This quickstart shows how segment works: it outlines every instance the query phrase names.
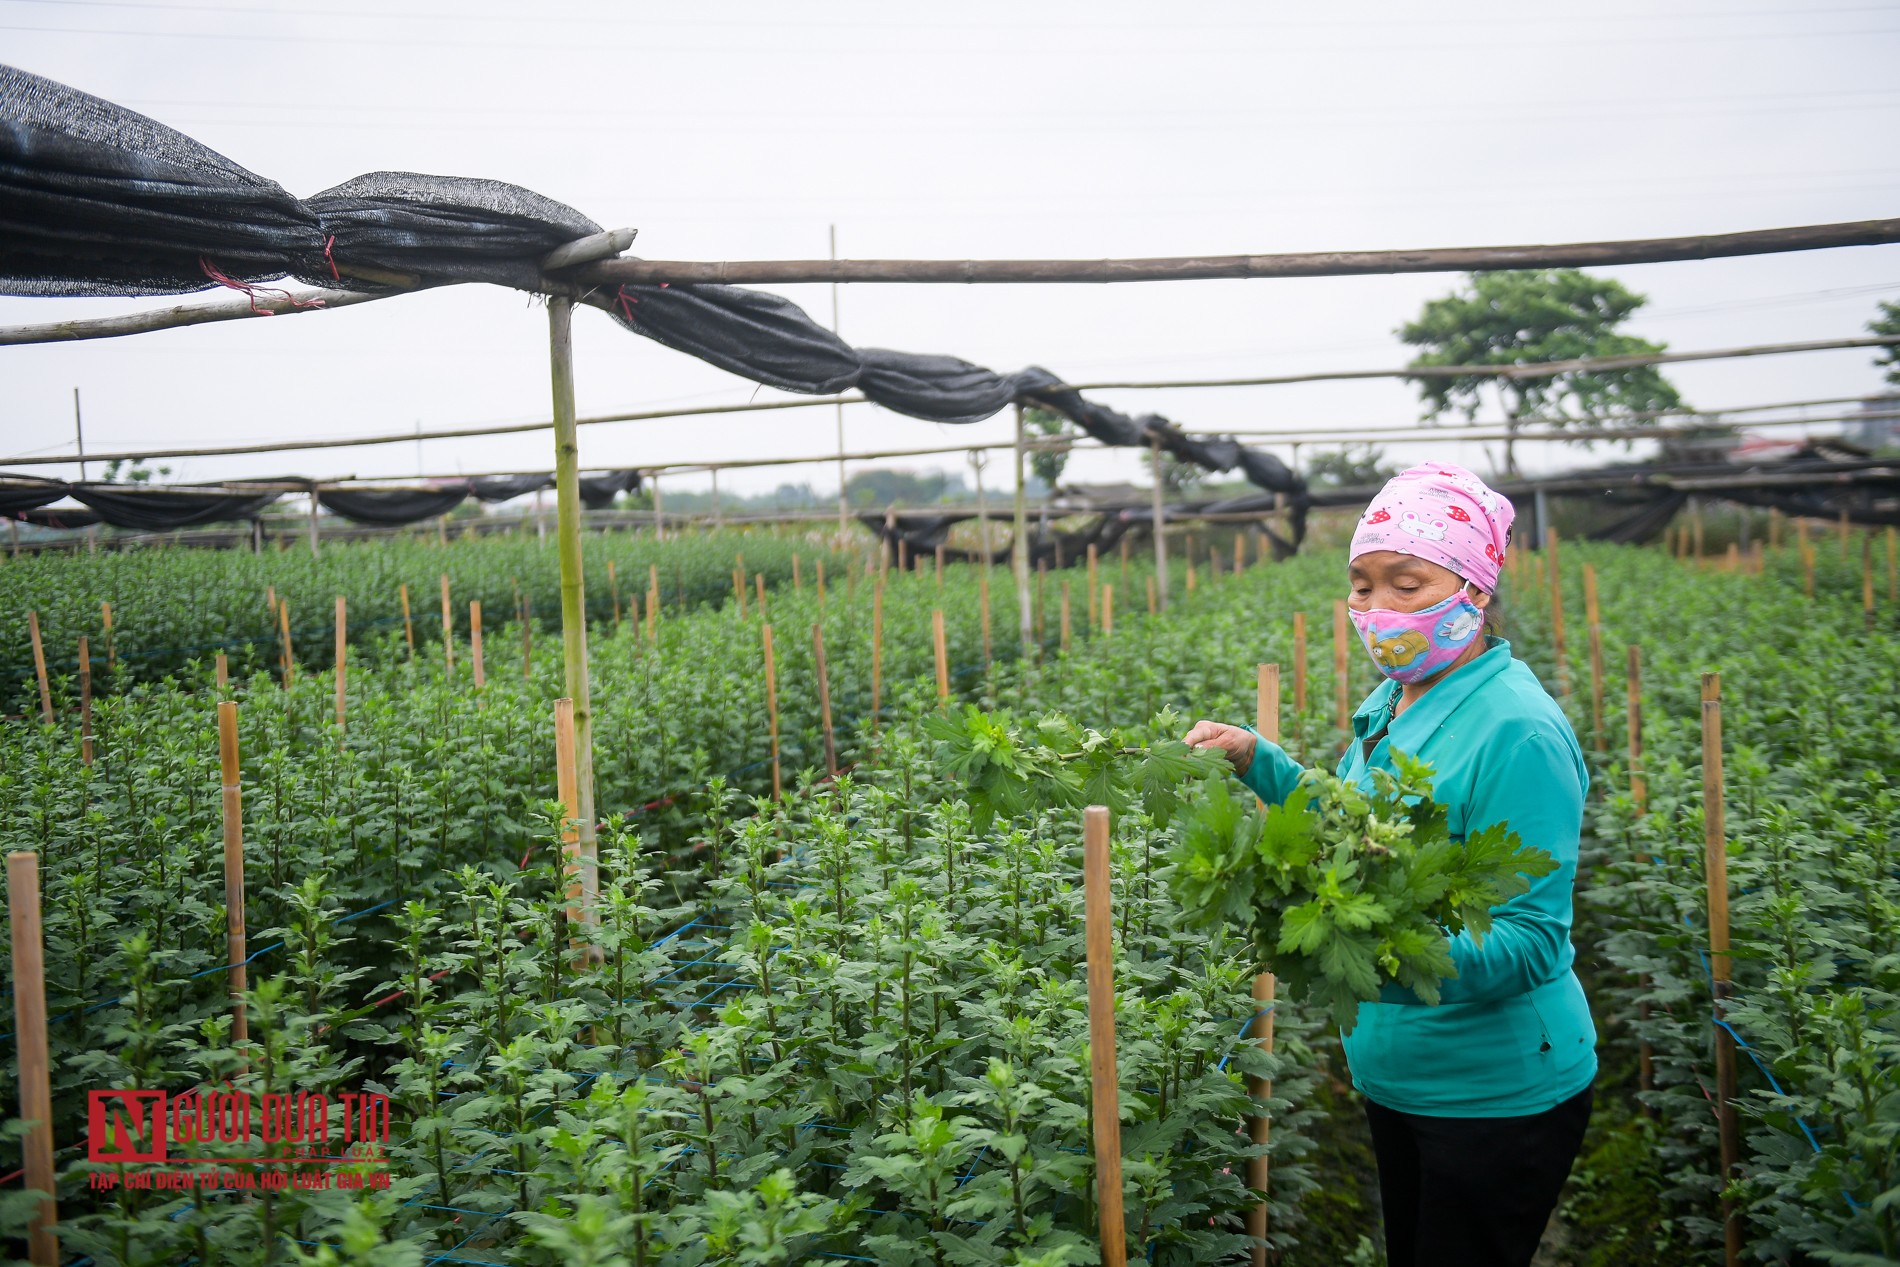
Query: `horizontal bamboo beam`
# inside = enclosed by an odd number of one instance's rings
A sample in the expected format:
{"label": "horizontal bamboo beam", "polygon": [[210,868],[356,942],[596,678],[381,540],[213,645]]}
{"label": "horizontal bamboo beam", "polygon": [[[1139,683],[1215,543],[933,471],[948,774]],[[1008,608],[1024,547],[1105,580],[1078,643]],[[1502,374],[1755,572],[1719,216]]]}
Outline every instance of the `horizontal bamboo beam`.
{"label": "horizontal bamboo beam", "polygon": [[0,345],[44,344],[116,337],[270,315],[287,315],[300,312],[326,311],[390,297],[390,293],[372,293],[336,289],[299,287],[275,297],[266,289],[260,289],[254,301],[241,295],[101,318],[82,318],[51,322],[0,327]]}
{"label": "horizontal bamboo beam", "polygon": [[649,283],[781,284],[819,282],[981,283],[1061,283],[1312,277],[1618,265],[1694,260],[1900,242],[1900,217],[1711,235],[1546,245],[1090,260],[847,260],[699,261],[616,260],[577,270],[576,276],[604,284]]}

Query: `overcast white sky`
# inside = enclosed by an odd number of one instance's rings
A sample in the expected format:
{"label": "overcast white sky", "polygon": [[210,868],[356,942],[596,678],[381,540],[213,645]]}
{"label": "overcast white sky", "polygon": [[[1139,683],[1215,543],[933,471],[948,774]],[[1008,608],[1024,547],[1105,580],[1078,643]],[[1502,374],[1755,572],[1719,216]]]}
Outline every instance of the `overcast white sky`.
{"label": "overcast white sky", "polygon": [[[1462,3],[1333,5],[1087,3],[558,5],[97,0],[0,0],[0,59],[151,114],[303,196],[376,168],[502,178],[568,202],[602,224],[638,227],[638,254],[679,259],[822,257],[831,223],[846,257],[1088,257],[1546,242],[1702,233],[1890,216],[1900,207],[1900,4],[1778,0],[1573,7]],[[547,416],[546,318],[537,303],[514,291],[462,286],[325,314],[255,320],[76,345],[0,348],[0,458],[71,446],[72,388],[82,389],[88,450],[352,435]],[[1005,370],[1039,363],[1070,379],[1264,374],[1402,364],[1394,328],[1460,279],[1437,276],[1079,286],[846,286],[841,330],[852,342],[959,356]],[[1861,334],[1878,298],[1900,297],[1900,245],[1608,270],[1653,300],[1630,328],[1681,350]],[[1153,409],[1193,427],[1371,426],[1414,421],[1415,393],[1390,381],[1239,390],[1100,393],[1129,412]],[[578,400],[582,414],[775,396],[583,311],[576,318]],[[830,409],[607,426],[582,431],[587,467],[824,452],[836,445]],[[546,469],[552,456],[544,434],[494,439],[176,462],[174,478]],[[1868,352],[1848,351],[1680,367],[1669,371],[1691,403],[1708,408],[1872,392],[1881,384]],[[1007,438],[1007,415],[970,427],[938,426],[861,406],[847,411],[848,445],[861,450]],[[123,311],[149,301],[0,299],[0,324]],[[726,489],[765,489],[789,477],[835,488],[831,466],[727,475]],[[1138,478],[1141,455],[1079,455],[1072,478]],[[1477,448],[1391,444],[1392,457],[1452,456],[1486,470]],[[828,287],[786,288],[820,320],[830,319]],[[1530,451],[1533,468],[1596,459]]]}

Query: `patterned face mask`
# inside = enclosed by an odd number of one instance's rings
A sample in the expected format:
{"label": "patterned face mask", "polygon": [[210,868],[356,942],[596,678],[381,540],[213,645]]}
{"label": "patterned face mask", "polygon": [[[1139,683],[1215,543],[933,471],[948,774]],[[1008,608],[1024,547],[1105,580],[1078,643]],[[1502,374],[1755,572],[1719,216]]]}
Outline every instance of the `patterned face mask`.
{"label": "patterned face mask", "polygon": [[1483,627],[1482,611],[1468,599],[1464,585],[1459,590],[1442,601],[1412,613],[1380,608],[1348,613],[1379,670],[1386,676],[1404,684],[1416,683],[1441,671],[1462,655]]}

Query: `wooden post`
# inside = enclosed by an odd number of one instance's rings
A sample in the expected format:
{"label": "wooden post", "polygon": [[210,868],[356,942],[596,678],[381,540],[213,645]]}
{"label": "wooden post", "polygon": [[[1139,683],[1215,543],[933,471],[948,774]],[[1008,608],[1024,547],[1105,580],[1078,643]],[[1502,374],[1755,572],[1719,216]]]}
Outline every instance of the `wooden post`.
{"label": "wooden post", "polygon": [[950,687],[943,613],[941,608],[933,609],[933,639],[937,685],[940,705],[947,707],[950,696]]}
{"label": "wooden post", "polygon": [[1102,587],[1102,603],[1101,607],[1102,621],[1102,633],[1105,638],[1112,636],[1113,628],[1113,601],[1114,591],[1112,585],[1105,583]]}
{"label": "wooden post", "polygon": [[449,672],[453,671],[455,657],[453,643],[454,626],[452,614],[450,581],[448,575],[445,571],[440,578],[440,595],[442,636],[444,648],[445,667]]}
{"label": "wooden post", "polygon": [[[1086,550],[1088,598],[1088,627],[1091,633],[1099,631],[1099,612],[1097,601],[1099,596],[1098,563],[1098,551],[1096,545],[1091,542]],[[1163,587],[1163,603],[1165,607],[1165,581]]]}
{"label": "wooden post", "polygon": [[93,759],[93,743],[91,727],[91,677],[89,639],[84,634],[78,638],[78,677],[80,696],[81,740],[82,764],[91,766]]}
{"label": "wooden post", "polygon": [[583,920],[582,864],[573,700],[563,697],[554,702],[557,785],[557,797],[563,806],[559,834],[561,843],[563,892],[567,903],[565,915],[571,928]]}
{"label": "wooden post", "polygon": [[219,651],[215,657],[215,679],[217,690],[222,691],[228,687],[228,662],[226,653]]}
{"label": "wooden post", "polygon": [[346,665],[347,643],[346,623],[347,619],[345,595],[338,595],[335,599],[334,655],[335,667],[334,696],[335,720],[339,732],[346,732]]}
{"label": "wooden post", "polygon": [[233,1043],[248,1042],[247,1012],[244,997],[247,987],[246,900],[237,703],[226,700],[217,704],[222,793],[223,853],[227,931],[228,994],[233,1002]]}
{"label": "wooden post", "polygon": [[1104,1267],[1125,1267],[1126,1259],[1115,1027],[1115,995],[1113,969],[1109,809],[1093,804],[1084,809],[1084,881],[1093,1132],[1099,1226]]}
{"label": "wooden post", "polygon": [[278,611],[283,660],[282,679],[284,689],[288,689],[293,685],[295,673],[294,653],[288,617],[287,599],[279,601]]}
{"label": "wooden post", "polygon": [[583,558],[581,546],[581,507],[571,328],[572,301],[561,296],[548,300],[551,398],[555,456],[555,477],[564,679],[563,695],[573,701],[577,800],[582,861],[582,910],[584,920],[596,921],[597,850],[590,671]]}
{"label": "wooden post", "polygon": [[22,850],[7,854],[7,869],[18,1080],[18,1116],[32,1124],[22,1140],[25,1190],[41,1194],[30,1220],[28,1239],[29,1261],[36,1267],[55,1267],[59,1260],[50,1078],[50,1060],[44,978],[44,951],[37,852]]}
{"label": "wooden post", "polygon": [[[1719,673],[1704,672],[1701,689],[1703,796],[1710,968],[1715,1019],[1721,1023],[1732,992],[1725,821],[1722,729]],[[1737,1090],[1734,1034],[1725,1024],[1718,1023],[1715,1037],[1716,1099],[1722,1184],[1726,1185],[1737,1173],[1740,1155],[1739,1123],[1735,1105]],[[1725,1260],[1729,1267],[1737,1267],[1741,1259],[1741,1223],[1731,1201],[1722,1199],[1722,1212],[1725,1234]]]}
{"label": "wooden post", "polygon": [[50,688],[41,633],[36,609],[27,612],[31,647],[35,668],[43,724],[53,725],[54,715],[50,694]]}
{"label": "wooden post", "polygon": [[415,640],[408,587],[405,583],[399,586],[399,594],[408,658],[413,662],[415,654]]}
{"label": "wooden post", "polygon": [[871,659],[871,722],[873,735],[877,733],[881,708],[881,671],[884,593],[884,581],[881,574],[874,588]]}
{"label": "wooden post", "polygon": [[828,775],[834,778],[838,775],[838,767],[822,623],[813,623],[812,630],[815,668],[819,697],[821,722]]}
{"label": "wooden post", "polygon": [[990,566],[986,561],[979,570],[979,595],[980,617],[984,662],[987,669],[992,660],[991,614],[989,576]]}
{"label": "wooden post", "polygon": [[1060,650],[1065,653],[1069,651],[1071,643],[1071,599],[1070,582],[1066,579],[1061,583],[1060,606]]}
{"label": "wooden post", "polygon": [[1582,570],[1585,599],[1591,674],[1591,691],[1594,747],[1597,752],[1607,751],[1607,739],[1604,726],[1604,671],[1596,573],[1592,564],[1585,563]]}
{"label": "wooden post", "polygon": [[1351,707],[1349,691],[1349,619],[1345,600],[1335,600],[1333,633],[1334,651],[1336,725],[1346,737],[1351,735]]}
{"label": "wooden post", "polygon": [[116,655],[113,612],[109,600],[101,603],[101,610],[107,660],[108,671],[116,667]]}
{"label": "wooden post", "polygon": [[482,608],[479,600],[470,601],[469,611],[471,646],[471,658],[475,690],[479,692],[485,687],[482,630]]}
{"label": "wooden post", "polygon": [[1296,718],[1304,718],[1307,706],[1307,642],[1306,619],[1304,612],[1296,612],[1293,616],[1293,658],[1294,708]]}
{"label": "wooden post", "polygon": [[[1277,743],[1280,737],[1280,677],[1278,664],[1261,664],[1257,668],[1256,731],[1267,740]],[[1256,1014],[1248,1030],[1248,1037],[1264,1052],[1273,1051],[1276,980],[1272,973],[1262,972],[1254,976],[1252,994],[1256,1004]],[[1262,1194],[1258,1203],[1247,1210],[1247,1234],[1264,1240],[1268,1230],[1268,1207],[1266,1198],[1270,1172],[1268,1159],[1265,1155],[1250,1158],[1247,1167],[1247,1187]],[[1249,1139],[1256,1147],[1268,1144],[1270,1135],[1270,1117],[1265,1110],[1249,1119]],[[1249,1096],[1263,1102],[1272,1096],[1271,1080],[1248,1078]],[[1253,1267],[1266,1267],[1266,1247],[1257,1245],[1251,1252]]]}
{"label": "wooden post", "polygon": [[762,626],[763,663],[765,678],[773,784],[773,797],[776,801],[782,797],[779,727],[776,675],[772,627],[768,622]]}

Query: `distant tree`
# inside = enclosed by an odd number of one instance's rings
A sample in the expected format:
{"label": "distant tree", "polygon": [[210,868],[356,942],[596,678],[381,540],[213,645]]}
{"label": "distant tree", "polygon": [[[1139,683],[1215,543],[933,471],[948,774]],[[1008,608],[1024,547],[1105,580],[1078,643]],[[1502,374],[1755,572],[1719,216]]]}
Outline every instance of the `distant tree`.
{"label": "distant tree", "polygon": [[1196,464],[1178,459],[1171,454],[1163,453],[1161,473],[1164,488],[1171,493],[1186,496],[1197,492],[1208,479],[1210,472]]}
{"label": "distant tree", "polygon": [[[1417,319],[1396,331],[1403,341],[1424,350],[1410,366],[1509,365],[1662,352],[1665,345],[1618,332],[1618,328],[1648,300],[1611,279],[1594,277],[1574,269],[1484,271],[1468,275],[1468,289],[1428,302]],[[1534,379],[1509,380],[1473,375],[1416,378],[1428,419],[1456,410],[1473,419],[1485,388],[1492,388],[1512,426],[1527,421],[1588,430],[1604,412],[1647,412],[1681,407],[1682,397],[1655,366],[1611,370],[1569,371]],[[1515,471],[1514,447],[1506,440],[1506,469]]]}
{"label": "distant tree", "polygon": [[[1868,329],[1876,335],[1900,336],[1900,301],[1879,301],[1881,315],[1868,323]],[[1900,385],[1900,345],[1890,345],[1881,350],[1876,359],[1876,366],[1884,366],[1886,370],[1886,380],[1889,384]]]}
{"label": "distant tree", "polygon": [[[1024,407],[1025,432],[1048,437],[1071,437],[1075,431],[1066,417],[1052,410],[1032,405]],[[1037,450],[1029,453],[1028,462],[1031,472],[1052,490],[1059,481],[1070,455],[1067,451]]]}
{"label": "distant tree", "polygon": [[157,467],[156,471],[132,460],[114,459],[107,463],[102,478],[103,482],[141,485],[150,483],[154,476],[166,477],[171,474],[171,467],[164,465]]}
{"label": "distant tree", "polygon": [[896,503],[912,506],[935,504],[960,497],[966,488],[960,475],[885,468],[873,468],[854,472],[845,483],[848,503],[863,508],[883,507]]}
{"label": "distant tree", "polygon": [[1383,460],[1383,449],[1373,444],[1355,445],[1349,444],[1337,450],[1315,452],[1305,461],[1303,471],[1312,487],[1359,487],[1381,484],[1398,472],[1397,468]]}

